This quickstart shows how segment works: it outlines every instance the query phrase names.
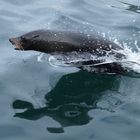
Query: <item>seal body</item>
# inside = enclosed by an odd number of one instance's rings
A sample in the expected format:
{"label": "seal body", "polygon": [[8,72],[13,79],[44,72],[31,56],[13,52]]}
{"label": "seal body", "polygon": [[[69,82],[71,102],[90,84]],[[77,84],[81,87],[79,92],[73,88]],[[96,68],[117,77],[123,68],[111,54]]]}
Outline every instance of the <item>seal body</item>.
{"label": "seal body", "polygon": [[[64,54],[73,52],[77,52],[77,54],[83,52],[91,53],[91,54],[96,56],[98,57],[112,55],[117,59],[121,59],[126,56],[124,56],[117,51],[122,50],[122,48],[116,44],[108,40],[97,35],[96,36],[94,35],[85,34],[80,32],[64,31],[41,30],[40,30],[36,30],[23,35],[19,37],[9,39],[9,40],[15,47],[15,49],[20,50],[25,50],[23,51],[30,50],[38,51],[50,54]],[[90,62],[90,64],[94,64],[97,62],[90,60],[92,61],[84,61],[84,64],[82,61],[82,65],[84,65],[86,63],[87,66]],[[114,66],[117,67],[117,65]]]}

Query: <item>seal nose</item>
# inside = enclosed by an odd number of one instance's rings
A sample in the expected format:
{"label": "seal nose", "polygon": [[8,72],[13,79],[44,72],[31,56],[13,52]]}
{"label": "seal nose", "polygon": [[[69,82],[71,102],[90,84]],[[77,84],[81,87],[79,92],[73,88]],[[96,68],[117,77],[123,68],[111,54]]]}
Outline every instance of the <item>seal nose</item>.
{"label": "seal nose", "polygon": [[16,39],[15,38],[10,38],[9,40],[14,46]]}

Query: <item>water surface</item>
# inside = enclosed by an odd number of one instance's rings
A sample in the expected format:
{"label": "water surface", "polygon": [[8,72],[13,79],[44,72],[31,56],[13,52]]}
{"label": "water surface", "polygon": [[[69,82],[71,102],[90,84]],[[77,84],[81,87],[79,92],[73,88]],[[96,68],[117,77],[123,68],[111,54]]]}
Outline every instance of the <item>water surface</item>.
{"label": "water surface", "polygon": [[[70,30],[79,31],[90,34],[94,34],[97,33],[113,41],[117,42],[122,46],[136,50],[140,45],[140,2],[137,0],[127,0],[123,1],[111,0],[107,1],[103,0],[94,1],[96,0],[50,0],[39,0],[41,1],[33,0],[28,1],[16,0],[0,0],[0,57],[1,55],[0,65],[0,139],[5,140],[14,140],[18,139],[23,140],[47,140],[45,139],[54,140],[75,140],[79,139],[84,140],[106,140],[110,139],[117,140],[139,140],[140,135],[139,131],[140,125],[140,108],[139,110],[140,102],[140,79],[137,78],[119,75],[106,75],[94,74],[82,71],[79,71],[75,68],[51,66],[48,62],[41,62],[37,61],[38,57],[40,53],[31,51],[29,52],[20,52],[14,50],[8,40],[9,37],[18,35],[37,29]],[[133,59],[137,59],[138,55],[137,53]]]}

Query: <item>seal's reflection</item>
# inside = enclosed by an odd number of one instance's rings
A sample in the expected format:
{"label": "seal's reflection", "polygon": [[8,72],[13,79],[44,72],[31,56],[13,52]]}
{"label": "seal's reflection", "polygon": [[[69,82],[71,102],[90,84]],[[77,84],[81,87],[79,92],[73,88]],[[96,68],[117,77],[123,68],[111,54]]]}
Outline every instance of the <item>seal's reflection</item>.
{"label": "seal's reflection", "polygon": [[[129,3],[121,1],[118,1],[121,3],[125,5],[126,6],[125,10],[126,10],[137,13],[138,14],[140,14],[140,10],[139,12],[140,8],[140,6],[138,5],[136,5]],[[119,7],[113,6],[111,6],[117,8]]]}
{"label": "seal's reflection", "polygon": [[[61,124],[62,128],[67,126],[78,125],[82,125],[86,124],[90,121],[91,117],[89,116],[88,115],[88,111],[91,109],[97,108],[97,104],[98,100],[102,97],[103,91],[110,90],[115,88],[119,85],[119,81],[117,76],[115,75],[99,75],[82,71],[79,72],[65,75],[61,78],[53,89],[48,93],[46,93],[46,97],[45,98],[47,101],[46,107],[41,108],[39,109],[35,109],[31,103],[24,101],[19,100],[15,100],[13,103],[13,108],[16,109],[27,109],[21,113],[17,113],[13,116],[31,120],[36,120],[42,118],[40,117],[48,116],[52,117],[55,120]],[[63,129],[52,128],[48,128],[47,127],[48,131],[58,133],[63,132]]]}
{"label": "seal's reflection", "polygon": [[126,9],[127,10],[140,14],[140,10],[139,12],[140,9],[140,6],[139,5],[135,5],[128,3],[124,2],[120,2],[128,6]]}

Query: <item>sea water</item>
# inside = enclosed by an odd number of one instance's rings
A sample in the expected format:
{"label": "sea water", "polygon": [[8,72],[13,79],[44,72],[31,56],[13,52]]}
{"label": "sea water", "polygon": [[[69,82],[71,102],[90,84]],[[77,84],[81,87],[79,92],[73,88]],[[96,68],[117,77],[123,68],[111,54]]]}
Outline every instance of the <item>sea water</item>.
{"label": "sea water", "polygon": [[40,53],[31,51],[26,52],[14,50],[8,39],[12,37],[20,35],[36,29],[44,29],[74,31],[78,31],[89,34],[98,34],[118,44],[123,47],[125,51],[123,53],[127,56],[127,61],[135,63],[128,63],[126,65],[139,72],[139,61],[140,57],[139,53],[140,39],[140,17],[140,4],[139,0],[107,0],[54,0],[23,0],[1,0],[0,3],[0,85],[0,137],[1,140],[59,140],[59,139],[64,140],[89,140],[87,139],[96,140],[139,140],[140,136],[139,130],[140,126],[140,85],[140,81],[139,77],[122,75],[95,74],[80,70],[74,67],[50,65],[48,60],[50,56],[45,57],[45,61],[40,61]]}

